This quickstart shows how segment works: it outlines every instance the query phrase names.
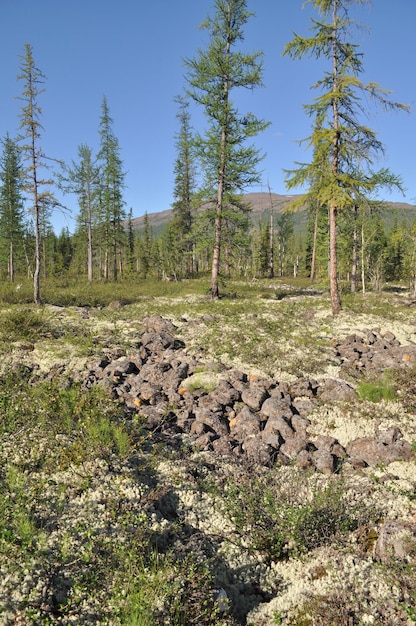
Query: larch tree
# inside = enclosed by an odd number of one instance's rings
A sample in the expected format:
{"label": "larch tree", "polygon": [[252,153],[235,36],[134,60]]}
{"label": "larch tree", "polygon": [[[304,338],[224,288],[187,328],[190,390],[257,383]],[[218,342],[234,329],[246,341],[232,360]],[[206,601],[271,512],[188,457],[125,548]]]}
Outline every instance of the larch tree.
{"label": "larch tree", "polygon": [[285,47],[284,53],[295,59],[307,57],[322,58],[328,62],[328,69],[323,78],[312,86],[322,92],[313,103],[304,107],[307,113],[314,118],[313,133],[306,141],[313,150],[313,158],[309,164],[299,163],[297,168],[287,174],[288,189],[317,181],[319,173],[319,187],[313,186],[318,204],[328,207],[329,235],[329,278],[332,313],[336,316],[341,309],[337,269],[337,224],[339,212],[350,210],[354,205],[354,195],[359,188],[361,194],[372,193],[374,189],[374,173],[370,169],[375,156],[383,152],[383,146],[374,132],[364,122],[369,100],[380,105],[386,110],[407,109],[405,105],[390,101],[390,93],[374,82],[365,83],[359,78],[364,69],[362,55],[358,50],[358,46],[348,40],[353,22],[349,16],[349,6],[366,4],[369,0],[309,0],[304,4],[310,4],[318,11],[319,19],[312,20],[312,37],[303,37],[297,34]]}
{"label": "larch tree", "polygon": [[241,51],[238,46],[244,40],[244,27],[252,14],[247,9],[247,0],[215,0],[215,16],[208,17],[202,27],[208,30],[210,38],[207,50],[199,50],[196,58],[184,60],[187,71],[187,93],[198,104],[202,106],[209,125],[204,136],[199,135],[197,143],[205,177],[204,185],[214,204],[214,236],[211,277],[211,298],[219,298],[219,281],[221,250],[224,226],[235,223],[238,215],[244,208],[238,196],[249,185],[259,183],[260,177],[257,167],[263,157],[257,149],[246,141],[266,128],[268,123],[257,118],[250,112],[242,114],[232,100],[232,95],[239,89],[252,89],[262,85],[262,52],[248,54]]}
{"label": "larch tree", "polygon": [[14,282],[16,262],[16,258],[19,248],[23,251],[24,239],[23,198],[23,169],[20,150],[16,142],[7,135],[3,141],[3,152],[0,161],[0,241],[5,252],[7,260],[8,275],[10,282]]}
{"label": "larch tree", "polygon": [[119,144],[112,127],[113,122],[105,95],[102,102],[102,112],[99,129],[100,141],[100,149],[98,155],[98,162],[101,180],[99,194],[102,226],[104,230],[104,278],[109,279],[109,271],[110,255],[112,256],[113,268],[113,278],[116,282],[118,275],[118,254],[120,246],[124,241],[125,235],[122,222],[126,217],[124,206],[123,191],[125,174],[123,170]]}
{"label": "larch tree", "polygon": [[43,128],[40,121],[42,112],[37,99],[44,91],[43,85],[46,78],[42,72],[36,67],[33,55],[32,47],[28,42],[25,46],[25,53],[21,58],[20,73],[17,79],[22,81],[23,85],[22,95],[18,97],[23,103],[20,116],[20,125],[23,155],[28,164],[26,168],[27,172],[27,182],[26,187],[32,197],[32,214],[34,223],[35,239],[35,267],[33,276],[34,286],[34,303],[39,306],[41,304],[40,287],[42,240],[42,217],[45,206],[49,208],[54,201],[50,189],[45,189],[53,184],[52,180],[43,178],[42,173],[46,166],[45,156],[39,143]]}

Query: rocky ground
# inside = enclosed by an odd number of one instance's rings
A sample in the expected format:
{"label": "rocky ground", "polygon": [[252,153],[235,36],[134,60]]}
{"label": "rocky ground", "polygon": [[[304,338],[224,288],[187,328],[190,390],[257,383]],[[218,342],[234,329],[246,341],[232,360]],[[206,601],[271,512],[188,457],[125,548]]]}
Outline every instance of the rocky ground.
{"label": "rocky ground", "polygon": [[[416,342],[409,302],[402,302],[390,321],[386,316],[343,313],[335,323],[313,297],[299,312],[300,324],[308,323],[312,341],[292,342],[288,336],[261,338],[267,320],[274,319],[276,303],[263,302],[257,340],[266,354],[274,343],[278,361],[250,363],[241,359],[243,344],[249,342],[253,311],[244,318],[231,339],[242,347],[232,355],[223,310],[176,315],[144,314],[137,317],[113,303],[117,324],[96,322],[94,310],[78,309],[71,312],[105,338],[87,358],[46,348],[48,341],[17,344],[3,364],[3,376],[17,367],[25,369],[24,385],[35,386],[41,381],[54,381],[64,389],[78,384],[86,396],[103,389],[118,409],[135,445],[124,453],[83,457],[73,447],[74,435],[58,430],[45,434],[47,424],[3,433],[0,451],[2,482],[14,486],[1,502],[9,512],[10,500],[22,498],[36,529],[35,540],[14,542],[3,532],[1,546],[11,543],[13,550],[0,556],[0,624],[226,624],[255,626],[300,625],[416,624],[416,422]],[[111,575],[105,568],[114,567],[114,544],[118,545],[117,561],[136,569],[131,557],[148,542],[159,555],[169,555],[169,568],[163,568],[164,583],[154,572],[141,585],[150,587],[154,596],[150,612],[116,610],[110,604],[128,596],[126,577]],[[204,338],[215,332],[224,339],[219,347],[204,342]],[[186,610],[174,609],[168,587],[173,588]],[[363,382],[382,395],[375,398],[363,395]],[[186,575],[183,565],[191,555],[196,560]],[[295,295],[284,315],[295,315]],[[64,311],[50,310],[51,317],[63,319]],[[120,557],[123,543],[129,556]]]}

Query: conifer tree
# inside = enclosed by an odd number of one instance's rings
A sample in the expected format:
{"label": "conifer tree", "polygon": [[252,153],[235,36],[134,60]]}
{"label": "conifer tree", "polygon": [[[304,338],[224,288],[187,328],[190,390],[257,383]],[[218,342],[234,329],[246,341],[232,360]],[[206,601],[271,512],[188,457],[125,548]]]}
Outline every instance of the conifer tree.
{"label": "conifer tree", "polygon": [[318,170],[320,174],[319,187],[314,189],[319,205],[328,206],[329,220],[329,276],[332,312],[337,315],[341,308],[337,271],[337,224],[339,212],[351,209],[354,202],[353,194],[357,191],[371,193],[374,189],[371,165],[375,155],[383,151],[383,147],[376,134],[362,122],[367,108],[362,99],[367,98],[387,110],[407,109],[403,104],[392,102],[389,98],[389,93],[374,82],[364,83],[359,77],[363,70],[362,56],[357,50],[357,45],[348,41],[352,21],[349,17],[349,5],[364,4],[368,0],[308,0],[317,11],[320,19],[313,20],[312,37],[303,37],[297,34],[285,47],[284,53],[296,59],[305,57],[325,58],[330,68],[323,78],[312,85],[322,92],[313,103],[305,106],[306,112],[314,118],[313,133],[306,141],[313,150],[313,158],[310,164],[298,164],[298,168],[289,173],[287,180],[289,188],[316,181]]}
{"label": "conifer tree", "polygon": [[100,217],[104,233],[104,278],[109,279],[109,263],[111,254],[113,269],[113,279],[118,280],[118,255],[120,246],[125,243],[125,233],[122,222],[126,217],[124,206],[123,191],[125,174],[122,168],[122,162],[120,156],[120,149],[118,140],[114,134],[112,127],[113,122],[105,95],[102,102],[102,112],[99,131],[100,137],[100,150],[98,154],[98,159],[101,180],[99,201],[101,213]]}
{"label": "conifer tree", "polygon": [[97,221],[97,201],[99,178],[99,169],[94,159],[91,148],[85,144],[81,144],[78,148],[79,162],[73,161],[71,167],[64,167],[63,185],[65,190],[74,192],[78,198],[79,212],[77,218],[77,230],[85,239],[88,282],[93,281],[93,232],[94,226]]}
{"label": "conifer tree", "polygon": [[16,258],[19,253],[23,253],[24,228],[23,215],[23,170],[20,151],[15,141],[14,142],[7,134],[3,142],[3,153],[0,162],[0,239],[2,251],[7,259],[8,275],[10,282],[14,282],[16,265]]}
{"label": "conifer tree", "polygon": [[262,157],[254,145],[247,145],[247,140],[255,136],[269,125],[251,113],[241,114],[231,98],[235,91],[241,88],[254,88],[262,85],[262,65],[260,52],[249,54],[241,52],[238,47],[244,37],[244,27],[252,14],[247,9],[247,0],[215,0],[215,16],[208,18],[202,26],[208,30],[210,37],[208,48],[204,51],[200,50],[196,58],[186,60],[188,88],[188,94],[197,103],[202,106],[208,122],[208,128],[204,137],[198,135],[198,149],[205,175],[204,186],[210,199],[214,199],[214,238],[211,277],[211,297],[215,300],[219,295],[220,258],[224,223],[231,224],[243,208],[237,196],[249,185],[259,182],[257,167]]}
{"label": "conifer tree", "polygon": [[[196,160],[193,134],[190,122],[189,101],[183,97],[177,97],[176,101],[180,107],[177,116],[179,123],[179,129],[176,138],[177,155],[174,168],[174,202],[172,207],[173,221],[170,227],[170,238],[173,244],[177,259],[175,273],[192,274],[194,270],[193,263],[193,242],[192,237],[193,213],[195,198],[196,174]],[[171,262],[174,261],[171,254]]]}
{"label": "conifer tree", "polygon": [[17,78],[23,82],[23,89],[22,94],[19,98],[23,103],[20,118],[20,128],[22,132],[20,139],[25,142],[22,147],[24,157],[27,162],[27,182],[26,187],[32,197],[32,208],[31,212],[33,216],[35,240],[35,268],[33,277],[34,285],[34,304],[41,305],[40,288],[41,259],[42,243],[42,225],[43,211],[53,205],[54,201],[50,189],[43,189],[53,184],[52,180],[43,178],[42,171],[45,167],[45,156],[39,144],[40,139],[43,128],[40,120],[42,112],[37,99],[44,90],[42,86],[46,78],[42,72],[36,67],[33,55],[32,46],[27,42],[20,68],[21,72]]}

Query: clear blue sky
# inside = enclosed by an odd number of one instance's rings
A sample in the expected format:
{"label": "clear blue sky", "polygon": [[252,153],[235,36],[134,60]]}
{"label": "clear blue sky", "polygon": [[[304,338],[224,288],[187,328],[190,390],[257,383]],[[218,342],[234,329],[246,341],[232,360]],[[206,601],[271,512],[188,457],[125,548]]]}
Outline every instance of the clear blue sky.
{"label": "clear blue sky", "polygon": [[[133,208],[133,217],[169,209],[172,203],[173,167],[176,154],[174,136],[178,129],[174,97],[183,93],[184,77],[183,58],[196,56],[198,48],[205,48],[208,34],[197,27],[213,10],[214,0],[0,0],[0,56],[1,62],[0,137],[17,134],[22,82],[16,80],[25,43],[31,43],[36,64],[46,76],[46,91],[39,98],[44,129],[41,144],[46,155],[68,162],[76,158],[79,144],[86,143],[96,152],[98,148],[98,128],[103,96],[107,98],[127,177],[125,193],[126,209]],[[246,26],[244,48],[247,52],[264,51],[264,87],[246,94],[241,101],[241,108],[271,122],[271,126],[255,142],[268,155],[262,164],[263,185],[249,191],[267,191],[267,180],[273,192],[285,194],[283,169],[291,169],[296,161],[305,161],[309,157],[295,141],[310,135],[310,121],[301,107],[319,94],[309,88],[323,74],[323,66],[312,60],[294,61],[280,55],[284,46],[292,37],[293,30],[305,36],[310,26],[311,7],[302,8],[303,0],[248,0],[248,8],[255,13]],[[376,166],[387,167],[402,177],[407,191],[404,197],[400,193],[384,194],[383,199],[416,203],[416,83],[414,79],[416,0],[373,0],[372,5],[354,9],[352,15],[368,27],[352,35],[364,56],[365,78],[393,91],[392,99],[413,106],[413,113],[371,113],[368,123],[385,146],[386,154]],[[57,231],[66,226],[73,230],[73,217],[56,214],[52,220]],[[203,132],[204,122],[201,112],[192,109],[192,125]],[[65,196],[66,205],[76,214],[77,206],[75,196]]]}

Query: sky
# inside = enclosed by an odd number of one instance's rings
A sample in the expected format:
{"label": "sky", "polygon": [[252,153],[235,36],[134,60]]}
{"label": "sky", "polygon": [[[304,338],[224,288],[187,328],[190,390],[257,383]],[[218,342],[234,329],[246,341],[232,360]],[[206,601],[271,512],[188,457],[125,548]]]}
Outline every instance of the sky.
{"label": "sky", "polygon": [[[198,27],[208,15],[214,16],[215,0],[0,0],[0,138],[17,136],[23,83],[17,80],[26,42],[31,44],[36,65],[46,77],[44,93],[39,95],[38,103],[42,110],[42,132],[40,144],[47,157],[69,163],[78,161],[78,145],[87,144],[96,153],[100,147],[98,132],[102,101],[106,97],[125,172],[125,207],[134,217],[170,209],[172,204],[173,171],[176,154],[175,135],[178,129],[176,96],[184,93],[186,71],[182,60],[196,57],[209,43],[208,32]],[[267,130],[256,137],[253,143],[266,156],[260,165],[262,183],[246,191],[268,191],[286,195],[284,170],[294,169],[296,161],[307,162],[310,156],[297,141],[310,135],[311,121],[302,108],[319,94],[310,87],[329,69],[323,63],[310,59],[296,61],[282,55],[283,48],[295,34],[310,35],[311,17],[318,17],[309,5],[303,8],[304,0],[247,0],[247,8],[254,13],[246,25],[242,51],[263,51],[263,87],[234,96],[242,113],[250,112],[271,123]],[[416,204],[416,84],[413,71],[415,61],[414,26],[416,22],[416,0],[374,0],[370,5],[352,7],[351,15],[364,26],[353,33],[352,38],[363,55],[364,81],[372,81],[391,91],[391,99],[412,106],[412,113],[375,111],[368,103],[368,126],[375,132],[386,150],[374,167],[386,167],[402,178],[406,193],[381,191],[380,199]],[[68,194],[60,199],[69,210],[55,212],[51,221],[57,233],[64,227],[73,232],[78,209],[75,195]],[[193,129],[203,133],[206,123],[202,110],[193,105],[190,110]]]}

